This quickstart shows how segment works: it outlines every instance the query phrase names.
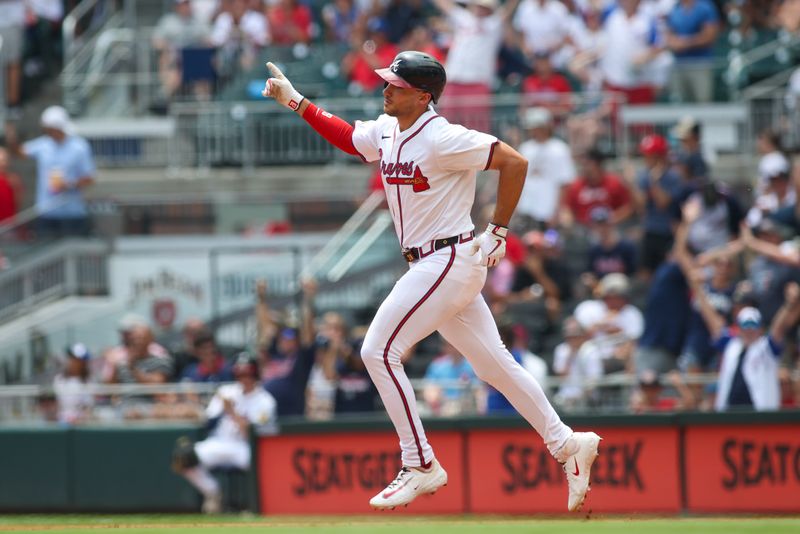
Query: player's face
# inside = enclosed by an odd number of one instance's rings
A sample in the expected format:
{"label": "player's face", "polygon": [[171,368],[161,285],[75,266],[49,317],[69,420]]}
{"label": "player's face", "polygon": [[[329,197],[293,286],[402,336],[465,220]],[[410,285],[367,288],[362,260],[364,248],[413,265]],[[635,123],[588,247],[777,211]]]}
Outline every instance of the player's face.
{"label": "player's face", "polygon": [[383,92],[384,98],[384,113],[390,116],[397,117],[409,116],[423,111],[427,108],[427,104],[429,97],[425,92],[415,88],[408,89],[395,86],[391,84],[386,84]]}

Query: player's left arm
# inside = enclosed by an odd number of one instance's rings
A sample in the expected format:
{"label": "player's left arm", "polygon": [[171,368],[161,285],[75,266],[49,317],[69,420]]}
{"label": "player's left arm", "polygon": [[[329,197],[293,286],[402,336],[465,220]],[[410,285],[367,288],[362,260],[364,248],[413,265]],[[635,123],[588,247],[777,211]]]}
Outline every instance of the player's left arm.
{"label": "player's left arm", "polygon": [[494,146],[487,169],[499,171],[497,198],[494,215],[491,222],[507,228],[520,197],[525,181],[528,165],[527,160],[513,148],[502,141],[498,141]]}
{"label": "player's left arm", "polygon": [[476,254],[480,249],[482,256],[482,263],[490,267],[497,265],[505,254],[506,244],[506,237],[510,220],[518,202],[524,185],[528,163],[524,157],[511,147],[502,141],[497,141],[492,146],[488,161],[485,170],[499,170],[498,188],[494,214],[486,231],[475,239],[472,246],[472,255]]}

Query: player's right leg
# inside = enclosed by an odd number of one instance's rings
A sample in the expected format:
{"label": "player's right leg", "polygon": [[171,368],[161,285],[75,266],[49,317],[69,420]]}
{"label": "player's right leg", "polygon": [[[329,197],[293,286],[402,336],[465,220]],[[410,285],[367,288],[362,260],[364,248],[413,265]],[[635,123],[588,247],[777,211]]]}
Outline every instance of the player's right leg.
{"label": "player's right leg", "polygon": [[589,488],[590,470],[595,459],[600,438],[594,433],[573,432],[561,419],[547,398],[541,386],[513,357],[503,344],[493,317],[481,294],[477,295],[471,303],[438,328],[441,335],[469,360],[477,376],[500,391],[542,437],[550,453],[564,466],[569,487],[568,510],[573,511],[579,509]]}
{"label": "player's right leg", "polygon": [[418,495],[433,492],[447,482],[447,475],[435,459],[418,415],[414,391],[403,367],[402,358],[415,344],[436,330],[441,322],[452,316],[472,298],[484,281],[473,274],[475,261],[461,250],[450,247],[438,251],[433,255],[416,264],[398,281],[377,312],[366,334],[362,348],[362,358],[400,438],[403,469],[389,486],[369,502],[375,508],[391,508],[409,503]]}

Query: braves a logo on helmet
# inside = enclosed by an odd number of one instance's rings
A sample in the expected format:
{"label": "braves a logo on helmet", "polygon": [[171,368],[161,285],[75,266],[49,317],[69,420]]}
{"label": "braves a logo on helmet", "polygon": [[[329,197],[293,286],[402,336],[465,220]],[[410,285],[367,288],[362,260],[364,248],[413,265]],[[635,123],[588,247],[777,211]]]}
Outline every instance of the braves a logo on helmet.
{"label": "braves a logo on helmet", "polygon": [[414,161],[408,162],[386,163],[381,160],[381,173],[385,178],[387,184],[394,185],[411,185],[413,192],[421,192],[430,189],[430,185],[426,176],[424,176],[419,166],[414,164]]}
{"label": "braves a logo on helmet", "polygon": [[400,60],[396,60],[390,65],[390,69],[393,73],[397,73],[398,70],[400,66]]}

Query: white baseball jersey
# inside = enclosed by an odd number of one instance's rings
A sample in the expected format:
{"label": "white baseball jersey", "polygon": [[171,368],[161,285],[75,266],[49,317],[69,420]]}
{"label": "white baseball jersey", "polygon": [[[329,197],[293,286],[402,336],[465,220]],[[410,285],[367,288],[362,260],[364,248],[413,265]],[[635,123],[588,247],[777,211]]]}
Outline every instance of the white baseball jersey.
{"label": "white baseball jersey", "polygon": [[429,108],[410,128],[400,132],[396,118],[383,114],[373,121],[356,121],[352,139],[355,147],[367,162],[380,161],[380,167],[389,207],[402,248],[420,247],[434,240],[463,234],[474,228],[470,215],[476,188],[476,172],[488,168],[497,138],[493,136],[452,124]]}
{"label": "white baseball jersey", "polygon": [[275,420],[277,404],[273,396],[265,390],[259,386],[249,393],[245,394],[240,383],[222,385],[217,391],[207,407],[206,414],[208,418],[222,417],[210,435],[218,438],[246,440],[248,436],[242,436],[235,421],[225,413],[223,399],[229,399],[233,402],[235,412],[239,415],[243,416],[254,425],[264,425]]}

